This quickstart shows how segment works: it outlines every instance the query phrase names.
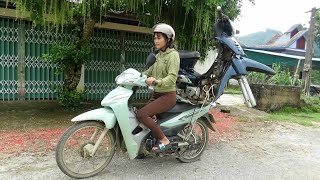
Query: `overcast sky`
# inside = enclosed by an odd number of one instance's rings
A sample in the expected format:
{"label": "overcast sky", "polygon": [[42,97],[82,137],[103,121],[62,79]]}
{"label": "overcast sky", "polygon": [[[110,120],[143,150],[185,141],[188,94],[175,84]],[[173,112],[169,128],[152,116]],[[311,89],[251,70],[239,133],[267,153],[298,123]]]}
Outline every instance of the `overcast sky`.
{"label": "overcast sky", "polygon": [[306,27],[309,27],[309,22],[311,14],[306,12],[312,9],[312,7],[320,8],[320,0],[255,0],[255,5],[253,5],[247,0],[243,0],[242,13],[234,23],[235,28],[240,31],[239,36],[243,36],[254,32],[263,31],[267,28],[278,30],[284,32],[289,29],[293,25],[299,23],[305,24]]}

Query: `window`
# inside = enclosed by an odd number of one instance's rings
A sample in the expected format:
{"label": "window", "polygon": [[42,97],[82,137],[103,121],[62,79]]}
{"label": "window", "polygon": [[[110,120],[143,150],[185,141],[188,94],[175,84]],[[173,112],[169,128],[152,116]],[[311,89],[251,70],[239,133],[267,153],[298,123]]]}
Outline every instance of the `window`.
{"label": "window", "polygon": [[305,49],[305,39],[303,36],[301,37],[297,40],[297,44],[296,48],[299,49]]}

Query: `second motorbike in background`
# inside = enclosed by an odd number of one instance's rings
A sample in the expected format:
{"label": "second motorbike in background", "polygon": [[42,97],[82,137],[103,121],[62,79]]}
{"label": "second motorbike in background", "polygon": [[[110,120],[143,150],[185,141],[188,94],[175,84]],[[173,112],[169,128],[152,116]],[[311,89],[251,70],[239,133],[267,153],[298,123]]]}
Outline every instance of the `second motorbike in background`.
{"label": "second motorbike in background", "polygon": [[200,58],[200,53],[196,51],[191,52],[185,51],[179,51],[181,61],[180,62],[180,68],[177,83],[177,94],[184,100],[194,104],[205,101],[207,91],[210,91],[209,102],[215,102],[223,93],[223,91],[228,82],[232,78],[238,80],[246,103],[248,107],[253,107],[257,105],[248,83],[247,76],[250,71],[264,73],[268,75],[274,75],[275,73],[273,69],[259,62],[246,58],[243,50],[237,41],[234,37],[234,29],[228,17],[222,14],[221,8],[217,7],[219,17],[217,21],[214,25],[214,33],[218,54],[212,65],[207,72],[201,74],[195,71],[194,67],[196,63]]}

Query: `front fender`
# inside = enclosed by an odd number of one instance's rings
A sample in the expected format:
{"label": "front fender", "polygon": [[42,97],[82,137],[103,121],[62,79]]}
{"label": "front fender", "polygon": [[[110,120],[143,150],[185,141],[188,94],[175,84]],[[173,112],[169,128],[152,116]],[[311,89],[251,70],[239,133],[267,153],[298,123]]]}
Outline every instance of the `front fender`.
{"label": "front fender", "polygon": [[235,58],[231,61],[233,61],[233,67],[237,73],[241,75],[245,75],[248,74],[248,71],[251,71],[263,73],[270,75],[274,75],[275,73],[275,71],[271,68],[267,66],[266,65],[256,61],[247,58],[243,58],[239,59]]}
{"label": "front fender", "polygon": [[101,108],[93,110],[92,110],[79,115],[75,117],[70,121],[75,122],[92,120],[103,121],[107,129],[112,129],[115,125],[117,120],[116,119],[114,112],[109,108]]}
{"label": "front fender", "polygon": [[234,66],[229,66],[227,70],[223,76],[221,80],[215,93],[215,96],[214,101],[216,101],[222,94],[224,89],[228,82],[230,78],[236,75],[237,75],[237,73],[233,67]]}

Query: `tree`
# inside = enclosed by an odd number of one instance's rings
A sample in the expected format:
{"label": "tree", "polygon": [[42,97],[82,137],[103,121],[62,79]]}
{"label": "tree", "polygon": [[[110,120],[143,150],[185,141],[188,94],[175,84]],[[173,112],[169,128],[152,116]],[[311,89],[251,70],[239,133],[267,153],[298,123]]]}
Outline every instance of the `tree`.
{"label": "tree", "polygon": [[[122,13],[137,18],[139,21],[140,25],[151,27],[155,24],[160,22],[164,22],[173,26],[176,31],[178,45],[178,49],[199,50],[203,57],[211,45],[212,32],[212,28],[216,15],[216,7],[220,4],[225,14],[234,19],[240,14],[241,0],[7,0],[7,2],[14,2],[20,13],[31,12],[31,18],[35,24],[48,24],[48,21],[60,30],[63,30],[65,26],[71,26],[74,31],[75,41],[69,44],[73,49],[74,54],[67,57],[61,51],[71,47],[54,48],[53,53],[58,53],[46,59],[56,57],[59,61],[63,62],[64,58],[71,59],[76,56],[77,51],[86,53],[93,33],[94,25],[98,22],[102,22],[111,14],[117,14]],[[71,91],[75,89],[75,85],[80,80],[81,65],[87,61],[76,59],[71,63],[67,63],[68,66],[63,66],[63,70],[68,81],[64,81],[64,87]],[[248,0],[253,3],[255,0]]]}

